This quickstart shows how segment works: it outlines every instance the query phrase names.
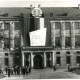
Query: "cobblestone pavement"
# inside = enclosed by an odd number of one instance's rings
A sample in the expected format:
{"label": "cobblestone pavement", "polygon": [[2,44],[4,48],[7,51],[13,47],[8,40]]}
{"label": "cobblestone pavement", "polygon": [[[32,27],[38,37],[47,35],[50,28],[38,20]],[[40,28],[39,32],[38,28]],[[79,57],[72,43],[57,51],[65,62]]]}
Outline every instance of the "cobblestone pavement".
{"label": "cobblestone pavement", "polygon": [[20,80],[33,79],[80,79],[80,75],[74,74],[76,73],[69,72],[65,69],[59,69],[55,71],[53,69],[47,68],[49,69],[33,69],[31,73],[27,75],[23,76],[24,75],[12,75],[9,77],[7,77],[7,74],[5,78],[1,79],[0,80]]}

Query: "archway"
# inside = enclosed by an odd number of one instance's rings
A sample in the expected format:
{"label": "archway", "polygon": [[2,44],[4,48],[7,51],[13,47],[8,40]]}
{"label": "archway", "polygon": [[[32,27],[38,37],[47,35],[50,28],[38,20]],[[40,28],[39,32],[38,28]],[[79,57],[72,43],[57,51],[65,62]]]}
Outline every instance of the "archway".
{"label": "archway", "polygon": [[42,69],[43,68],[42,59],[41,55],[35,55],[34,58],[34,69]]}

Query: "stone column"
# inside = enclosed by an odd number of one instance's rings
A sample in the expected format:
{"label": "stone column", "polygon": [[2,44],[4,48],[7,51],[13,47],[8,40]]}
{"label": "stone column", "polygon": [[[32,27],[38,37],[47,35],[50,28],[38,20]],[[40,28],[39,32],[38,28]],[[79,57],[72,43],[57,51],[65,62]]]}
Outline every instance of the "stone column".
{"label": "stone column", "polygon": [[62,49],[65,49],[65,22],[61,22],[61,41]]}
{"label": "stone column", "polygon": [[31,68],[33,68],[33,53],[31,51]]}
{"label": "stone column", "polygon": [[14,23],[12,22],[10,22],[10,45],[11,51],[14,47]]}
{"label": "stone column", "polygon": [[[4,35],[4,23],[2,23],[2,28],[3,32],[2,35]],[[2,40],[2,50],[4,47],[4,40]]]}
{"label": "stone column", "polygon": [[52,47],[53,45],[55,49],[55,22],[51,22],[51,37]]}
{"label": "stone column", "polygon": [[52,53],[52,57],[53,67],[56,63],[56,59],[55,52]]}
{"label": "stone column", "polygon": [[22,51],[22,66],[26,65],[24,63],[24,53]]}
{"label": "stone column", "polygon": [[75,23],[74,22],[70,22],[71,24],[71,48],[74,49],[75,47],[75,28],[74,30],[75,24],[74,26]]}
{"label": "stone column", "polygon": [[46,66],[46,52],[44,52],[44,69]]}
{"label": "stone column", "polygon": [[[13,65],[13,55],[9,54],[9,65],[12,69]],[[13,54],[14,54],[14,53],[13,52]]]}

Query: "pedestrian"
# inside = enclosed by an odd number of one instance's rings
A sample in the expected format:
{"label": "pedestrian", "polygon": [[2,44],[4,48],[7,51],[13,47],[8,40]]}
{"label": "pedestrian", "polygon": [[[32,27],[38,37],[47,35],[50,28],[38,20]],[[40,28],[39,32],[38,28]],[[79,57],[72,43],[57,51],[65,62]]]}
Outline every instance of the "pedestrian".
{"label": "pedestrian", "polygon": [[12,76],[13,75],[14,69],[12,66],[11,71]]}
{"label": "pedestrian", "polygon": [[70,65],[68,65],[68,71],[70,71]]}
{"label": "pedestrian", "polygon": [[25,75],[25,67],[23,67],[23,75]]}
{"label": "pedestrian", "polygon": [[29,73],[31,73],[31,66],[29,66]]}
{"label": "pedestrian", "polygon": [[56,70],[56,66],[54,64],[53,69]]}
{"label": "pedestrian", "polygon": [[10,77],[10,67],[8,67],[8,77]]}
{"label": "pedestrian", "polygon": [[25,69],[27,76],[28,74],[28,67],[26,65]]}

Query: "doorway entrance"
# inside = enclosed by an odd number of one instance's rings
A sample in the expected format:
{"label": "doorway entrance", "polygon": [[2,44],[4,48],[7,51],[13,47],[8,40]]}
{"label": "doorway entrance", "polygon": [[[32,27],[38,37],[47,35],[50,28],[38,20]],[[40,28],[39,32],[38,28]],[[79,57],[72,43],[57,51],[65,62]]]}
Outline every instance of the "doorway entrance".
{"label": "doorway entrance", "polygon": [[42,59],[41,55],[35,55],[33,61],[34,59],[34,69],[42,69],[43,67],[42,63]]}

